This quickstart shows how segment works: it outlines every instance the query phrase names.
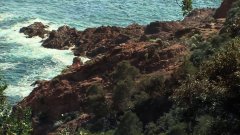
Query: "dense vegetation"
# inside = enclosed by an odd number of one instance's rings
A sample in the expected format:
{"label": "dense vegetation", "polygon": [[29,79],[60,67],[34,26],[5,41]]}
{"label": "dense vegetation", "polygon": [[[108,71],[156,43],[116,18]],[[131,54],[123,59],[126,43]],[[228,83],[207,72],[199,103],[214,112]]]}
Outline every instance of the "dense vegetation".
{"label": "dense vegetation", "polygon": [[[116,69],[112,74],[114,81],[116,82],[113,91],[113,102],[112,106],[104,107],[109,109],[100,112],[108,112],[103,115],[97,111],[93,111],[97,117],[98,120],[104,120],[111,124],[115,119],[115,124],[103,125],[101,126],[106,128],[94,128],[94,122],[90,124],[90,127],[86,126],[88,130],[96,133],[111,130],[108,134],[120,135],[124,134],[129,135],[139,135],[143,134],[148,135],[185,135],[190,134],[197,135],[201,135],[240,134],[239,128],[240,124],[240,112],[239,108],[240,102],[240,54],[239,50],[240,46],[240,37],[234,37],[220,47],[213,55],[206,59],[197,67],[195,67],[198,71],[188,70],[192,68],[193,64],[189,61],[181,68],[181,72],[176,72],[172,78],[165,79],[164,77],[160,76],[149,78],[138,83],[135,81],[140,74],[139,74],[138,70],[125,61],[120,63]],[[101,93],[102,89],[100,89],[95,86],[95,93]],[[106,100],[98,100],[98,105],[102,101],[102,105]],[[116,78],[114,76],[119,74],[120,72],[122,74]],[[173,79],[178,78],[177,81]]]}

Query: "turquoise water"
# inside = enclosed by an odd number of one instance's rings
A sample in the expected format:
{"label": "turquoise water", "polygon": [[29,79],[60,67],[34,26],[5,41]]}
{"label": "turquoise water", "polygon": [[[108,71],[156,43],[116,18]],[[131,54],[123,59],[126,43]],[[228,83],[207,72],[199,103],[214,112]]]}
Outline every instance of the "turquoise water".
{"label": "turquoise water", "polygon": [[[104,25],[110,25],[125,26],[133,23],[146,24],[153,21],[160,20],[175,20],[182,19],[182,14],[180,8],[176,2],[176,0],[0,0],[0,68],[5,79],[9,86],[5,94],[12,97],[17,97],[21,98],[27,96],[33,88],[31,85],[34,81],[44,79],[50,79],[60,73],[66,66],[71,64],[73,56],[70,50],[63,51],[41,48],[41,38],[33,38],[31,40],[18,32],[21,27],[26,26],[36,21],[40,21],[50,26],[50,29],[55,29],[60,26],[66,24],[76,28],[82,30],[88,27],[94,27]],[[204,7],[216,7],[220,5],[221,0],[193,0],[195,8]]]}

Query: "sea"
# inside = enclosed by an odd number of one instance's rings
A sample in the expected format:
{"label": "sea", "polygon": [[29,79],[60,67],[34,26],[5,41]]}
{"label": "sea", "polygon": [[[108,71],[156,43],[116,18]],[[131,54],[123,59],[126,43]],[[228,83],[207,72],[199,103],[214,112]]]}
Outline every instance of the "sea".
{"label": "sea", "polygon": [[[46,49],[41,46],[42,39],[37,37],[33,38],[28,38],[24,35],[19,33],[19,29],[35,22],[41,22],[49,26],[49,30],[53,30],[63,25],[68,25],[76,28],[79,30],[83,30],[90,27],[107,26],[121,26],[123,27],[135,23],[145,25],[154,21],[162,21],[179,20],[183,19],[180,5],[182,0],[0,0],[0,75],[9,87],[5,91],[5,95],[9,97],[13,100],[18,101],[29,95],[34,88],[35,87],[30,85],[37,80],[49,80],[61,73],[62,70],[72,63],[73,53],[69,50],[64,50]],[[218,7],[222,0],[193,0],[193,7],[195,8]]]}

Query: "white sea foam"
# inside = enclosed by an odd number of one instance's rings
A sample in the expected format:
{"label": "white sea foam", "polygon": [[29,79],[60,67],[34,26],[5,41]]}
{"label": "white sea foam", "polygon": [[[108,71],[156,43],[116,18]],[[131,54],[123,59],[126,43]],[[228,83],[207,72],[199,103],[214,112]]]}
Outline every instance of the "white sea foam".
{"label": "white sea foam", "polygon": [[14,97],[16,96],[21,98],[21,99],[29,95],[34,88],[35,87],[31,86],[27,83],[24,84],[24,82],[20,83],[22,84],[16,85],[8,85],[8,87],[5,91],[5,95],[10,97]]}
{"label": "white sea foam", "polygon": [[[71,65],[72,64],[72,60],[74,56],[71,50],[64,50],[48,49],[41,46],[41,41],[42,39],[38,37],[30,38],[26,38],[25,34],[19,33],[20,28],[27,26],[33,23],[34,22],[42,22],[50,26],[49,28],[52,29],[57,29],[51,26],[49,22],[43,20],[37,19],[36,19],[22,23],[18,23],[9,29],[0,29],[1,33],[0,32],[0,37],[4,39],[5,42],[10,43],[14,43],[11,45],[18,45],[18,49],[14,49],[10,51],[11,54],[7,54],[16,57],[32,59],[33,61],[41,59],[42,60],[47,57],[50,57],[52,61],[57,64],[55,66],[49,65],[39,65],[43,68],[32,69],[29,66],[29,70],[35,70],[37,71],[32,71],[30,75],[25,75],[21,78],[17,78],[19,79],[18,83],[13,85],[9,83],[9,86],[6,91],[6,95],[9,96],[17,96],[24,97],[28,95],[34,87],[30,86],[30,85],[38,79],[42,79],[47,80],[52,78],[60,73],[67,65]],[[4,63],[0,63],[0,67],[4,69],[14,68],[15,64]],[[83,58],[83,62],[89,59]]]}
{"label": "white sea foam", "polygon": [[19,63],[1,63],[0,66],[1,71],[3,71],[8,69],[12,69]]}
{"label": "white sea foam", "polygon": [[13,15],[8,13],[4,13],[0,14],[0,21],[4,21],[5,20],[13,17]]}

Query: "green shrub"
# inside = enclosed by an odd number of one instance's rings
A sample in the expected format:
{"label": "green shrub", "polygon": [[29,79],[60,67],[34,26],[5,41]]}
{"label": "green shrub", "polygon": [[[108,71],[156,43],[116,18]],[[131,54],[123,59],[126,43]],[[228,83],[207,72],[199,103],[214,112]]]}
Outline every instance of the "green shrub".
{"label": "green shrub", "polygon": [[6,83],[0,78],[0,105],[4,105],[6,101],[6,96],[4,96],[4,91],[7,87]]}
{"label": "green shrub", "polygon": [[240,28],[240,1],[238,0],[235,1],[237,2],[233,3],[233,6],[229,12],[225,22],[224,27],[221,31],[221,33],[229,33],[233,36],[236,36],[240,34],[239,32]]}
{"label": "green shrub", "polygon": [[130,80],[134,80],[139,74],[139,70],[135,67],[131,65],[128,61],[123,61],[119,63],[114,71],[113,70],[112,77],[114,82],[116,82],[127,79],[128,77]]}
{"label": "green shrub", "polygon": [[157,135],[155,134],[164,135],[186,135],[187,125],[186,123],[179,121],[183,118],[181,113],[182,111],[182,110],[178,108],[174,108],[176,109],[172,109],[169,113],[164,114],[163,116],[158,119],[156,123],[149,123],[146,127],[145,134],[148,135]]}
{"label": "green shrub", "polygon": [[141,91],[137,90],[132,94],[132,99],[131,97],[132,101],[132,102],[135,108],[138,104],[139,105],[143,103],[143,102],[148,100],[150,97],[145,91]]}
{"label": "green shrub", "polygon": [[113,98],[112,96],[113,104],[113,108],[116,110],[121,112],[131,108],[133,105],[132,100],[131,102],[131,97],[134,91],[135,83],[135,78],[139,75],[139,71],[136,67],[129,65],[131,64],[127,61],[123,61],[119,63],[116,68],[111,75],[112,75],[113,83]]}
{"label": "green shrub", "polygon": [[125,114],[120,122],[120,123],[114,134],[115,135],[142,135],[142,124],[139,120],[139,119],[135,113],[134,115],[134,113],[130,111]]}
{"label": "green shrub", "polygon": [[114,130],[110,130],[105,132],[92,132],[88,130],[81,128],[77,130],[79,131],[74,132],[70,129],[72,128],[66,128],[64,129],[63,129],[56,134],[59,135],[113,135],[115,131]]}
{"label": "green shrub", "polygon": [[240,41],[239,39],[235,39],[230,42],[217,53],[209,60],[205,62],[204,63],[201,67],[201,74],[206,76],[209,77],[210,80],[218,80],[222,78],[223,79],[227,77],[231,74],[232,74],[238,70],[240,62],[240,54],[239,49],[240,45]]}
{"label": "green shrub", "polygon": [[211,134],[212,127],[214,119],[212,116],[206,115],[204,115],[202,116],[198,118],[197,118],[196,122],[197,120],[197,124],[194,128],[193,135],[207,135]]}
{"label": "green shrub", "polygon": [[17,108],[14,110],[13,110],[11,105],[7,102],[7,99],[5,95],[4,96],[4,91],[7,87],[7,86],[0,78],[0,134],[3,135],[17,134],[18,135],[27,135],[31,134],[32,129],[31,124],[31,113],[30,109],[25,109]]}
{"label": "green shrub", "polygon": [[95,117],[100,118],[106,116],[108,114],[109,110],[107,103],[106,104],[104,93],[102,87],[95,85],[92,86],[87,89],[87,108],[88,112],[96,114],[95,115]]}
{"label": "green shrub", "polygon": [[[227,88],[220,86],[219,87],[217,83],[212,83],[210,82],[206,79],[199,80],[195,78],[190,78],[190,79],[184,82],[182,86],[175,90],[172,97],[175,102],[177,105],[187,109],[190,113],[189,115],[193,116],[195,117],[198,113],[200,114],[203,112],[211,111],[215,111],[216,113],[216,109],[220,109],[219,107],[223,105],[223,101],[225,100],[227,91]],[[217,111],[221,111],[223,110],[219,110]]]}
{"label": "green shrub", "polygon": [[172,98],[176,106],[184,109],[183,113],[184,115],[180,117],[183,120],[189,125],[190,124],[188,132],[195,134],[214,134],[240,134],[236,127],[239,127],[239,121],[240,109],[236,106],[240,105],[239,99],[240,95],[239,87],[240,81],[240,69],[239,65],[240,55],[239,49],[240,45],[240,40],[237,38],[231,41],[224,46],[217,52],[200,66],[200,70],[196,76],[192,76],[183,81],[180,87],[174,90]]}
{"label": "green shrub", "polygon": [[131,96],[132,91],[134,87],[134,84],[132,80],[128,79],[127,80],[119,81],[114,88],[113,93],[113,105],[114,109],[121,112],[122,111],[124,111],[131,108],[132,107]]}
{"label": "green shrub", "polygon": [[138,87],[139,91],[143,91],[147,93],[150,97],[163,96],[165,93],[165,80],[163,76],[159,76],[161,77],[154,77],[146,79],[140,82]]}
{"label": "green shrub", "polygon": [[193,8],[192,5],[192,0],[182,0],[182,8],[183,14],[184,16],[188,14],[192,9]]}
{"label": "green shrub", "polygon": [[[174,82],[178,82],[178,83],[182,81],[183,80],[185,80],[191,76],[195,75],[198,71],[198,68],[194,66],[194,65],[191,61],[190,62],[188,58],[185,58],[182,64],[172,75],[172,80],[170,80]],[[173,84],[177,86],[179,85],[175,84]]]}

